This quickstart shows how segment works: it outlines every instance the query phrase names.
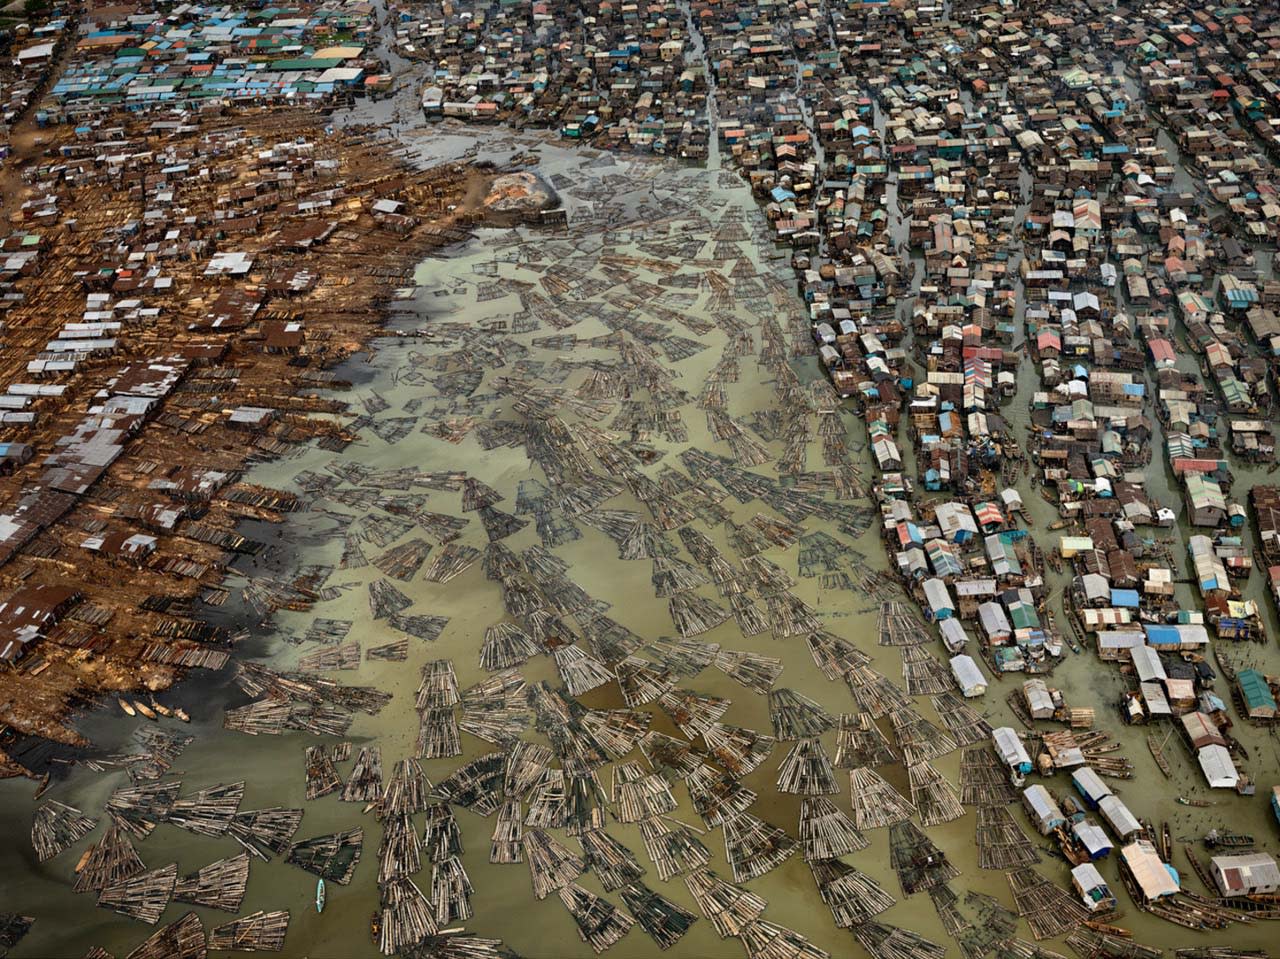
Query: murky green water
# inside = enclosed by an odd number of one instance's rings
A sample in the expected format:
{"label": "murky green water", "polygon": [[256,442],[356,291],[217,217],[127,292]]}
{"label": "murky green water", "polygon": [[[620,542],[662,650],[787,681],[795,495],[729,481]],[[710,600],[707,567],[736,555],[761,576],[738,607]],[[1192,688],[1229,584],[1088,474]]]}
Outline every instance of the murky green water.
{"label": "murky green water", "polygon": [[[764,319],[777,319],[790,348],[790,321],[802,304],[761,307],[759,292],[718,298],[705,273],[748,275],[757,292],[766,276],[792,286],[788,262],[759,236],[761,221],[748,192],[714,170],[543,149],[543,173],[554,180],[571,212],[569,233],[485,232],[447,258],[424,263],[396,325],[405,330],[463,324],[432,339],[388,337],[368,364],[352,364],[357,402],[375,393],[387,401],[360,441],[341,454],[312,450],[254,471],[251,481],[292,489],[303,471],[324,472],[336,460],[378,470],[464,471],[493,487],[506,498],[498,507],[512,513],[521,480],[546,480],[520,446],[483,450],[474,428],[457,444],[420,431],[449,415],[522,421],[512,410],[516,395],[495,395],[478,409],[449,408],[437,386],[440,375],[456,368],[460,348],[484,351],[478,365],[485,376],[473,395],[492,394],[500,378],[521,373],[534,385],[571,392],[584,382],[589,361],[617,361],[616,345],[538,347],[536,338],[575,333],[579,341],[611,332],[595,313],[623,290],[600,257],[632,256],[677,262],[697,283],[647,288],[641,309],[611,308],[619,316],[666,325],[706,348],[680,360],[664,360],[687,397],[678,407],[688,442],[668,443],[658,433],[644,437],[645,444],[664,455],[653,465],[631,462],[652,478],[666,466],[685,471],[678,454],[689,447],[728,456],[729,445],[715,440],[695,402],[728,340],[720,325],[705,336],[693,333],[657,309],[716,324],[716,309],[752,330],[753,348],[741,356],[741,379],[726,383],[727,411],[743,425],[778,406],[771,374],[758,363]],[[316,957],[375,955],[367,927],[376,905],[377,818],[332,796],[304,802],[303,749],[317,740],[301,733],[251,737],[221,727],[223,706],[245,700],[226,677],[199,676],[172,698],[192,711],[195,741],[173,765],[185,793],[219,782],[248,781],[243,809],[284,804],[306,808],[298,840],[362,824],[365,856],[348,888],[330,884],[328,906],[320,917],[313,908],[314,877],[280,861],[253,863],[244,909],[290,909],[292,916],[285,954]],[[348,739],[381,746],[384,770],[414,753],[418,724],[413,702],[422,663],[450,658],[465,689],[486,676],[477,663],[485,628],[507,619],[499,587],[476,564],[445,585],[425,581],[395,583],[414,603],[408,612],[447,616],[450,622],[437,642],[411,639],[405,663],[362,660],[358,670],[327,674],[344,683],[375,686],[393,694],[377,717],[357,716]],[[1175,836],[1196,837],[1213,824],[1255,833],[1272,847],[1275,827],[1265,802],[1276,773],[1274,738],[1239,726],[1260,795],[1247,800],[1225,795],[1211,809],[1188,809],[1174,803],[1178,793],[1204,795],[1198,768],[1173,741],[1168,753],[1175,768],[1168,782],[1156,771],[1139,730],[1123,730],[1113,705],[1122,683],[1114,669],[1089,654],[1068,657],[1050,683],[1062,687],[1072,705],[1096,707],[1100,724],[1124,741],[1137,775],[1117,791],[1140,817],[1170,821]],[[70,892],[73,868],[85,842],[42,865],[36,864],[26,832],[31,808],[31,783],[0,783],[5,811],[0,856],[4,909],[37,917],[32,934],[12,954],[79,957],[93,944],[124,956],[153,930],[95,907],[92,898]],[[283,613],[245,645],[243,653],[291,669],[311,648],[284,641],[301,636],[315,616],[354,620],[349,638],[366,650],[400,638],[383,620],[373,621],[367,600],[367,584],[383,574],[372,566],[337,570],[344,532],[367,512],[322,495],[291,518],[251,576],[307,564],[335,567],[327,585],[342,589],[309,613]],[[502,939],[514,952],[531,957],[591,956],[567,912],[554,895],[538,902],[532,895],[527,865],[492,865],[487,862],[493,819],[455,811],[465,839],[464,864],[475,887],[468,933]],[[590,596],[610,604],[609,615],[646,639],[676,635],[665,601],[653,595],[651,562],[618,559],[618,545],[598,529],[579,522],[581,537],[551,550]],[[876,645],[875,599],[859,591],[822,589],[817,578],[800,575],[797,546],[765,552],[798,582],[792,592],[818,611],[825,627],[868,653],[881,673],[901,682],[901,655]],[[765,918],[796,930],[835,956],[863,953],[850,934],[835,927],[799,855],[748,885],[769,902]],[[832,714],[857,710],[845,684],[826,680],[801,638],[744,637],[732,620],[696,638],[722,646],[780,657],[786,666],[778,683],[820,701]],[[868,832],[872,845],[846,860],[875,878],[901,901],[879,918],[947,945],[949,955],[960,955],[925,894],[904,898],[888,862],[888,830]],[[164,824],[137,847],[149,869],[176,861],[181,875],[239,850],[233,840],[196,837]],[[980,871],[975,860],[974,815],[928,830],[962,874],[950,884],[1012,901],[1002,872]],[[712,667],[680,685],[732,700],[725,722],[769,732],[768,702]],[[750,811],[796,835],[800,797],[778,795],[777,765],[786,756],[786,743],[744,782],[761,796]],[[96,816],[123,774],[76,768],[47,795]],[[740,956],[741,948],[701,919],[670,952],[685,957]],[[697,913],[679,878],[663,883],[654,874],[637,827],[610,823],[609,830],[649,869],[644,881],[655,890]],[[1169,946],[1211,941],[1125,907],[1121,921],[1142,941]],[[567,325],[509,332],[521,309],[520,291],[548,298]],[[462,514],[459,492],[427,491],[425,509],[470,519],[459,542],[483,549],[485,534],[476,514]],[[847,567],[885,568],[875,525],[855,541],[830,529],[849,551]],[[123,717],[87,716],[81,726],[98,741],[112,746],[127,737],[135,721]],[[433,783],[494,746],[463,733],[464,756],[422,763]],[[1016,680],[993,683],[985,699],[974,702],[998,726],[1010,722],[1004,698]],[[652,956],[653,942],[637,926],[608,955]],[[1020,428],[1025,422],[1035,371],[1024,368],[1019,397],[1006,409]],[[1270,940],[1266,927],[1236,927],[1219,941],[1262,946]],[[551,657],[536,657],[521,669],[528,682],[558,681]],[[719,828],[702,838],[712,854],[710,868],[730,877]],[[421,153],[460,153],[474,137],[422,140]],[[784,443],[753,435],[771,454],[752,471],[774,478]],[[760,501],[721,503],[738,523],[772,510]],[[620,706],[617,688],[610,684],[580,698],[587,707]],[[1056,515],[1028,486],[1022,492],[1039,529]],[[695,522],[729,559],[738,559],[725,529]],[[862,422],[842,415],[855,463],[866,437]],[[650,518],[645,506],[626,491],[602,505]],[[395,417],[413,417],[410,432],[388,443],[377,434]],[[539,542],[533,522],[503,542],[517,552]],[[1158,453],[1150,475],[1162,497],[1172,499],[1169,476]],[[953,783],[959,783],[959,750],[933,763]],[[542,281],[562,267],[574,274],[568,296]],[[1065,885],[1066,865],[1048,857],[1040,869]],[[665,276],[643,265],[623,266],[649,285]],[[741,223],[747,239],[715,240],[726,223]],[[821,442],[809,442],[807,469],[823,470]],[[680,820],[701,827],[679,783]],[[901,766],[880,769],[895,787],[909,795]],[[793,360],[802,381],[816,374],[812,358]],[[207,928],[233,917],[197,908]],[[1249,657],[1274,661],[1274,647],[1249,646]],[[251,623],[255,616],[232,603],[221,613]],[[680,736],[656,707],[653,729]],[[171,903],[161,923],[179,918],[189,907]],[[1123,902],[1126,900],[1112,863],[1103,868]],[[841,808],[849,809],[848,780],[839,772]],[[937,721],[926,696],[913,703],[930,720]],[[448,370],[432,369],[441,355],[453,354]],[[590,873],[579,881],[594,893],[600,885]],[[834,755],[834,732],[822,737],[829,755]],[[1071,788],[1061,775],[1051,784],[1060,793]],[[363,546],[370,559],[383,551],[370,541]],[[621,407],[593,425],[606,429]],[[416,878],[428,890],[430,866]],[[1257,576],[1249,594],[1262,600]],[[826,528],[809,518],[806,531]]]}

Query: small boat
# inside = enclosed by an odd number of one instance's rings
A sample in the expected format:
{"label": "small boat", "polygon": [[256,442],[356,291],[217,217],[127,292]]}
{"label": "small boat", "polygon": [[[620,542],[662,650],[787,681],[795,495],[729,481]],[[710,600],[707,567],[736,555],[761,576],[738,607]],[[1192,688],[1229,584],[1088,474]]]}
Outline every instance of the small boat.
{"label": "small boat", "polygon": [[317,882],[316,891],[316,909],[318,913],[322,912],[325,906],[326,900],[326,888],[324,879],[320,878]]}
{"label": "small boat", "polygon": [[1191,807],[1204,808],[1214,805],[1213,801],[1201,799],[1187,798],[1179,796],[1176,801],[1180,804]]}
{"label": "small boat", "polygon": [[186,711],[180,708],[175,708],[173,711],[174,717],[183,722],[190,722],[190,716],[186,712]]}
{"label": "small boat", "polygon": [[1230,848],[1241,848],[1254,846],[1254,836],[1247,834],[1238,834],[1222,831],[1215,828],[1205,835],[1203,839],[1204,844],[1211,848],[1225,847]]}
{"label": "small boat", "polygon": [[94,850],[94,846],[89,846],[91,847],[85,850],[74,868],[74,873],[79,874],[87,864]]}
{"label": "small boat", "polygon": [[134,706],[138,713],[147,718],[154,721],[157,720],[157,714],[149,707],[140,701],[134,701]]}
{"label": "small boat", "polygon": [[381,923],[381,913],[375,910],[372,914],[370,922],[370,931],[372,940],[376,943],[380,941]]}
{"label": "small boat", "polygon": [[1147,745],[1158,767],[1167,779],[1171,774],[1169,762],[1163,751],[1163,747],[1153,734],[1147,734]]}
{"label": "small boat", "polygon": [[170,708],[159,703],[153,698],[150,702],[150,707],[158,714],[165,717],[169,717],[172,716],[172,711]]}
{"label": "small boat", "polygon": [[137,715],[136,711],[132,705],[122,697],[118,697],[118,702],[122,710],[128,715],[132,717]]}
{"label": "small boat", "polygon": [[1066,519],[1059,519],[1049,524],[1048,529],[1054,531],[1066,528],[1072,524],[1072,520]]}

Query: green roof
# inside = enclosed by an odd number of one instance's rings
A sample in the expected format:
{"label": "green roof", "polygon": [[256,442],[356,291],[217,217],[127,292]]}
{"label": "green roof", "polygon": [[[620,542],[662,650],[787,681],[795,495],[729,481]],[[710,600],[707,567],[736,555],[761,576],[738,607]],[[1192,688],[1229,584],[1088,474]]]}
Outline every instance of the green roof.
{"label": "green roof", "polygon": [[1258,709],[1276,710],[1276,702],[1262,674],[1255,669],[1243,669],[1238,672],[1238,681],[1247,709],[1251,711]]}

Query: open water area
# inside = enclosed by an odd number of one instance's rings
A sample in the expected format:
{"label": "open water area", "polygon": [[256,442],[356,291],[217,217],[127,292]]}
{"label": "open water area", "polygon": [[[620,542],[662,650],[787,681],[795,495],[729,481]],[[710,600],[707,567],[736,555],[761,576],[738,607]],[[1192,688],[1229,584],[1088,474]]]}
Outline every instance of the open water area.
{"label": "open water area", "polygon": [[[744,652],[781,661],[773,686],[810,698],[832,717],[863,712],[846,683],[820,670],[806,638],[815,631],[846,641],[895,684],[904,683],[901,648],[878,645],[882,602],[912,603],[888,578],[862,421],[834,398],[814,358],[788,255],[772,245],[751,192],[729,171],[554,147],[544,140],[456,129],[406,134],[417,158],[538,151],[537,172],[556,188],[569,214],[566,228],[478,229],[474,240],[422,265],[374,352],[343,369],[361,439],[339,453],[321,449],[256,467],[247,480],[300,494],[306,506],[279,527],[253,530],[272,547],[230,578],[234,599],[210,616],[250,631],[224,672],[196,675],[161,699],[191,712],[190,726],[162,719],[168,731],[193,737],[164,778],[182,780],[181,794],[243,779],[243,810],[280,806],[304,809],[295,841],[362,826],[364,851],[350,884],[329,883],[327,906],[316,914],[314,876],[282,860],[253,861],[242,910],[289,910],[287,956],[376,956],[369,920],[378,907],[379,819],[360,802],[305,798],[305,748],[351,742],[351,757],[336,766],[345,780],[361,747],[378,746],[384,773],[419,751],[417,692],[425,664],[449,660],[463,698],[493,675],[479,663],[487,629],[521,622],[485,560],[510,554],[563,619],[551,639],[595,656],[603,645],[658,664],[680,636],[660,574],[677,566],[695,584],[678,590],[701,616],[724,621],[686,637],[706,654]],[[1047,679],[1075,707],[1090,707],[1133,764],[1133,779],[1111,783],[1134,812],[1192,845],[1213,826],[1256,835],[1269,850],[1277,829],[1266,802],[1280,762],[1273,732],[1237,725],[1258,795],[1207,794],[1194,761],[1175,739],[1167,748],[1173,775],[1166,779],[1147,752],[1144,729],[1123,727],[1116,708],[1122,678],[1088,650],[1068,656]],[[80,957],[94,945],[123,957],[154,930],[72,893],[73,869],[89,839],[40,864],[29,842],[32,783],[5,781],[0,862],[6,910],[37,918],[12,956]],[[351,624],[340,644],[359,644],[356,668],[323,671],[328,679],[391,694],[377,715],[357,714],[345,736],[250,735],[223,727],[224,714],[251,701],[232,678],[243,660],[290,672],[328,646],[305,636],[318,619]],[[593,956],[557,894],[535,899],[527,863],[490,863],[495,819],[455,804],[473,916],[447,924],[531,958]],[[833,956],[864,954],[851,932],[837,927],[798,848],[780,865],[742,884],[768,902],[762,918],[794,930]],[[1005,872],[978,868],[974,808],[960,818],[922,830],[960,872],[949,884],[971,943],[981,941],[986,895],[1013,909]],[[926,892],[906,896],[890,863],[889,829],[869,828],[866,848],[841,857],[898,900],[874,919],[922,935],[958,958],[965,954]],[[638,825],[607,817],[606,829],[647,869],[640,882],[699,917],[668,954],[709,959],[743,955],[740,941],[719,937],[680,877],[660,880]],[[1129,903],[1112,858],[1100,867],[1121,900],[1120,924],[1149,945],[1268,947],[1275,935],[1267,922],[1199,934],[1159,920]],[[713,664],[678,675],[677,688],[730,702],[718,721],[772,735],[769,699]],[[744,594],[768,626],[750,634],[688,544],[709,542],[741,575],[744,560],[762,557],[786,575]],[[179,876],[240,851],[232,838],[199,836],[163,823],[135,846],[149,869],[176,862]],[[757,795],[746,811],[797,839],[801,797],[778,790],[778,768],[795,743],[783,740],[739,783]],[[322,596],[307,610],[264,613],[241,598],[262,577],[288,578],[304,567],[324,567]],[[58,776],[45,796],[97,816],[126,773],[78,765]],[[668,815],[700,839],[715,875],[731,880],[722,827],[706,829],[678,772],[667,770],[679,806]],[[149,720],[125,718],[112,706],[83,717],[79,728],[108,754],[125,748]],[[385,581],[408,601],[401,614],[445,620],[434,640],[410,634],[373,610],[369,585]],[[508,747],[469,733],[464,722],[458,755],[420,760],[430,782],[437,785],[469,761]],[[1016,673],[967,703],[993,726],[1018,725],[1004,699],[1021,679]],[[832,483],[818,423],[832,409],[854,482]],[[1065,887],[1067,869],[1016,804],[1009,811],[1040,853],[1039,871]],[[397,579],[376,564],[387,552],[415,540],[431,545],[424,562]],[[1019,479],[1033,534],[1049,549],[1056,510]],[[541,652],[513,668],[528,687],[562,685],[554,656]],[[1036,378],[1027,361],[1005,415],[1023,431]],[[594,711],[626,707],[617,681],[566,699]],[[655,944],[637,924],[606,954],[623,959],[654,955]],[[1235,664],[1277,668],[1274,641],[1230,649]],[[657,733],[692,743],[657,701],[639,706]],[[461,474],[483,484],[484,509],[465,509],[463,489],[437,474]],[[529,708],[514,719],[517,738],[546,744],[547,731]],[[930,761],[953,786],[961,784],[961,748]],[[1163,502],[1178,498],[1158,452],[1149,479]],[[912,792],[899,760],[876,769],[901,794]],[[427,579],[442,555],[454,554],[462,569],[444,582]],[[939,729],[948,725],[927,694],[909,704]],[[408,640],[404,660],[369,659],[369,650]],[[852,809],[847,769],[835,769],[838,808]],[[590,870],[575,881],[619,904]],[[807,616],[819,627],[784,635],[789,618]],[[425,858],[414,880],[430,896],[432,865]],[[194,907],[171,902],[156,929]],[[579,841],[563,828],[547,832],[576,853]],[[232,915],[194,906],[207,927]],[[838,752],[833,727],[818,737],[828,757]],[[595,770],[607,797],[616,761]],[[1257,573],[1247,593],[1270,611]],[[1174,856],[1186,883],[1200,888],[1184,857]],[[1179,796],[1213,799],[1205,809],[1178,805]],[[1181,557],[1185,530],[1173,529],[1169,549]],[[1045,782],[1062,795],[1072,790],[1062,773]],[[1049,603],[1060,618],[1065,573]],[[930,626],[929,654],[946,659]],[[650,769],[637,748],[624,759]],[[893,727],[882,717],[876,724],[893,743]],[[1031,940],[1025,921],[1013,934]]]}

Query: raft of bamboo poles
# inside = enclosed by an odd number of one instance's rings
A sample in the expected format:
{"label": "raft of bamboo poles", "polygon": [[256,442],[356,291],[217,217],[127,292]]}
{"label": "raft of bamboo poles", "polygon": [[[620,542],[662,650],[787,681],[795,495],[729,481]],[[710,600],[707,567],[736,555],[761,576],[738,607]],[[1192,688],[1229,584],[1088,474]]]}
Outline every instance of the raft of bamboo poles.
{"label": "raft of bamboo poles", "polygon": [[308,746],[305,750],[305,797],[309,802],[336,791],[342,787],[342,781],[327,750],[322,746]]}
{"label": "raft of bamboo poles", "polygon": [[867,655],[847,641],[824,631],[810,632],[806,640],[815,664],[829,680],[839,680],[853,667],[866,665],[870,660]]}
{"label": "raft of bamboo poles", "polygon": [[911,792],[911,801],[917,811],[924,826],[939,825],[959,818],[965,814],[954,786],[926,761],[909,765],[907,769]]}
{"label": "raft of bamboo poles", "polygon": [[703,735],[708,750],[713,759],[733,775],[740,777],[747,775],[767,759],[776,743],[773,737],[746,728],[719,723],[710,726]]}
{"label": "raft of bamboo poles", "polygon": [[814,946],[803,936],[793,930],[762,919],[757,919],[746,924],[739,935],[749,959],[771,959],[784,956],[790,959],[830,959],[828,954]]}
{"label": "raft of bamboo poles", "polygon": [[841,769],[851,769],[863,766],[876,766],[897,762],[899,758],[886,737],[879,729],[870,715],[865,713],[853,714],[844,713],[839,716],[836,743],[835,767]]}
{"label": "raft of bamboo poles", "polygon": [[77,867],[78,874],[73,887],[74,892],[98,891],[144,872],[145,868],[132,843],[118,821],[113,819],[101,839],[90,847],[82,864]]}
{"label": "raft of bamboo poles", "polygon": [[484,642],[480,651],[480,666],[487,671],[494,672],[523,664],[531,657],[543,651],[532,637],[520,627],[510,623],[500,623],[486,629]]}
{"label": "raft of bamboo poles", "polygon": [[903,674],[904,684],[908,695],[914,696],[939,694],[956,689],[956,683],[950,669],[931,654],[923,645],[900,646],[903,663]]}
{"label": "raft of bamboo poles", "polygon": [[523,834],[522,807],[518,799],[507,799],[501,804],[496,817],[491,842],[489,861],[494,864],[511,864],[523,862]]}
{"label": "raft of bamboo poles", "polygon": [[748,689],[762,695],[768,694],[783,670],[783,664],[780,659],[743,651],[731,650],[722,650],[715,658],[714,665],[728,676]]}
{"label": "raft of bamboo poles", "polygon": [[610,902],[571,882],[558,890],[559,898],[574,920],[582,940],[590,945],[598,955],[614,945],[629,931],[635,920]]}
{"label": "raft of bamboo poles", "polygon": [[469,896],[475,891],[459,857],[453,856],[435,863],[432,870],[431,899],[435,907],[437,925],[444,926],[470,919],[474,915]]}
{"label": "raft of bamboo poles", "polygon": [[687,737],[693,738],[704,735],[707,730],[723,716],[731,704],[729,700],[717,697],[701,695],[686,689],[675,689],[663,694],[658,700],[658,704]]}
{"label": "raft of bamboo poles", "polygon": [[819,738],[805,738],[797,741],[779,766],[776,784],[780,792],[809,796],[834,794],[840,792],[833,768]]}
{"label": "raft of bamboo poles", "polygon": [[113,792],[105,806],[105,810],[112,818],[115,823],[135,837],[142,840],[153,831],[157,823],[166,820],[182,784],[177,779],[164,782],[120,787]]}
{"label": "raft of bamboo poles", "polygon": [[629,656],[614,667],[615,676],[621,689],[624,701],[627,706],[634,708],[653,702],[662,695],[675,687],[677,680],[673,672],[633,656]]}
{"label": "raft of bamboo poles", "polygon": [[409,813],[402,812],[384,818],[382,833],[378,854],[378,882],[383,883],[394,877],[414,874],[421,869],[421,842]]}
{"label": "raft of bamboo poles", "polygon": [[359,668],[361,657],[361,648],[359,642],[348,642],[340,645],[323,648],[300,658],[298,662],[298,669],[305,671],[353,670]]}
{"label": "raft of bamboo poles", "polygon": [[979,869],[1008,870],[1039,863],[1040,858],[1035,846],[1022,830],[1004,805],[980,805],[977,811],[976,826],[976,841]]}
{"label": "raft of bamboo poles", "polygon": [[158,930],[125,957],[128,959],[204,959],[207,951],[205,932],[197,913],[188,912],[176,921]]}
{"label": "raft of bamboo poles", "polygon": [[992,730],[992,726],[955,692],[947,691],[932,697],[931,702],[940,719],[950,735],[963,747],[982,742],[989,742]]}
{"label": "raft of bamboo poles", "polygon": [[541,900],[551,893],[566,887],[585,871],[586,865],[582,858],[575,854],[541,829],[532,829],[524,834],[524,855],[529,868],[535,897]]}
{"label": "raft of bamboo poles", "polygon": [[730,865],[735,882],[746,882],[759,877],[780,865],[796,851],[797,843],[776,826],[749,813],[741,813],[726,820],[723,826],[726,857]]}
{"label": "raft of bamboo poles", "polygon": [[677,808],[678,803],[667,780],[661,776],[647,771],[637,762],[617,763],[613,769],[611,802],[615,805],[615,816],[621,823],[634,823],[670,812]]}
{"label": "raft of bamboo poles", "polygon": [[873,959],[944,959],[946,952],[944,948],[914,932],[890,925],[872,921],[853,928],[854,936]]}
{"label": "raft of bamboo poles", "polygon": [[835,725],[834,719],[815,701],[788,688],[778,687],[769,691],[769,703],[770,717],[776,738],[780,740],[797,740],[819,736]]}
{"label": "raft of bamboo poles", "polygon": [[597,659],[574,645],[565,645],[557,648],[553,654],[558,674],[572,696],[580,696],[611,681],[614,677],[607,667]]}
{"label": "raft of bamboo poles", "polygon": [[845,672],[844,679],[860,709],[866,712],[874,719],[881,719],[894,710],[908,708],[910,703],[904,692],[886,677],[867,664],[853,667]]}
{"label": "raft of bamboo poles", "polygon": [[393,614],[401,612],[413,604],[411,599],[386,579],[379,579],[368,583],[368,597],[371,614],[375,620],[386,618]]}
{"label": "raft of bamboo poles", "polygon": [[688,827],[679,823],[674,824],[664,816],[640,821],[640,828],[647,854],[654,865],[661,880],[665,881],[677,875],[706,865],[710,860],[710,853]]}
{"label": "raft of bamboo poles", "polygon": [[463,853],[463,846],[461,830],[450,806],[446,803],[434,803],[426,807],[425,825],[422,842],[423,853],[428,861],[437,862]]}
{"label": "raft of bamboo poles", "polygon": [[702,764],[684,779],[694,810],[702,819],[708,829],[721,825],[725,819],[746,810],[757,798],[756,793],[743,785],[738,778],[725,773],[708,764]]}
{"label": "raft of bamboo poles", "polygon": [[1003,805],[1017,800],[1019,791],[1010,783],[1008,771],[993,750],[990,742],[966,747],[962,753],[961,766],[961,800],[963,804],[980,806],[991,805]]}
{"label": "raft of bamboo poles", "polygon": [[855,928],[894,905],[896,900],[872,878],[837,858],[817,858],[808,862],[821,897],[831,910],[836,925],[841,928]]}
{"label": "raft of bamboo poles", "polygon": [[907,764],[936,759],[956,749],[958,744],[948,734],[944,733],[910,706],[892,710],[888,714],[900,749]]}
{"label": "raft of bamboo poles", "polygon": [[389,956],[416,946],[438,931],[434,907],[411,878],[402,876],[394,878],[380,886],[379,934],[378,947],[383,954]]}
{"label": "raft of bamboo poles", "polygon": [[423,576],[425,581],[442,584],[447,583],[470,568],[480,557],[480,551],[472,547],[451,542],[444,545],[427,566]]}
{"label": "raft of bamboo poles", "polygon": [[167,822],[199,835],[216,837],[227,833],[242,801],[245,787],[244,780],[228,784],[222,784],[202,790],[188,797],[174,801],[166,818]]}
{"label": "raft of bamboo poles", "polygon": [[452,707],[423,709],[418,712],[419,726],[416,742],[416,757],[428,759],[448,758],[462,754],[460,731],[456,715]]}
{"label": "raft of bamboo poles", "polygon": [[583,850],[583,859],[587,867],[597,878],[606,892],[612,892],[639,879],[645,871],[631,851],[604,829],[593,829],[581,833],[578,838]]}
{"label": "raft of bamboo poles", "polygon": [[329,881],[344,885],[350,882],[361,856],[363,844],[363,828],[357,828],[315,837],[291,845],[284,860]]}
{"label": "raft of bamboo poles", "polygon": [[696,920],[693,914],[638,882],[631,882],[622,889],[621,896],[626,907],[643,929],[662,950],[668,949],[682,938]]}
{"label": "raft of bamboo poles", "polygon": [[908,895],[944,884],[959,875],[959,870],[951,864],[944,853],[917,827],[909,821],[903,821],[890,826],[890,864],[897,874],[904,892]]}
{"label": "raft of bamboo poles", "polygon": [[285,853],[303,817],[303,810],[294,808],[270,807],[265,809],[237,812],[227,833],[242,846],[246,852],[264,861],[270,860],[271,856]]}

